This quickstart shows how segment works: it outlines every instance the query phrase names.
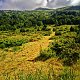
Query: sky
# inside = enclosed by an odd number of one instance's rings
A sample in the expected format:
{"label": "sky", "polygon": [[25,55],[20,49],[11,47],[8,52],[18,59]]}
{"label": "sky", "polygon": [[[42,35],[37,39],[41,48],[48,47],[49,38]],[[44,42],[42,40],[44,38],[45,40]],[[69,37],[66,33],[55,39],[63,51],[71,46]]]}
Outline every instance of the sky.
{"label": "sky", "polygon": [[71,6],[80,5],[80,0],[0,0],[0,10],[31,10],[39,7],[48,8],[57,8],[66,6],[70,6],[71,4]]}

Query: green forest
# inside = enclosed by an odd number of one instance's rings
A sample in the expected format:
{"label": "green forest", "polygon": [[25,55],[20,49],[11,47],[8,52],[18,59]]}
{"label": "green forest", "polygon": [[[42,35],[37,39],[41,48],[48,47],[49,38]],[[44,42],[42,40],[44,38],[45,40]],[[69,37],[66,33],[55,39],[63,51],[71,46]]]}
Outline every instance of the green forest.
{"label": "green forest", "polygon": [[65,7],[63,8],[47,10],[38,10],[24,11],[0,10],[0,80],[80,80],[80,9],[71,8],[73,7],[66,9]]}

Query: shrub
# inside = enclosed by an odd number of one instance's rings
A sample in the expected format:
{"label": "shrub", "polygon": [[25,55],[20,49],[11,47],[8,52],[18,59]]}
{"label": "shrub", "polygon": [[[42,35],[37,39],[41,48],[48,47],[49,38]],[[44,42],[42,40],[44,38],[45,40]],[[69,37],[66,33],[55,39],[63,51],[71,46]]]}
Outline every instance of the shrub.
{"label": "shrub", "polygon": [[60,33],[62,32],[59,31],[55,32],[56,37],[57,36],[62,34]]}
{"label": "shrub", "polygon": [[71,68],[69,69],[64,69],[63,73],[60,75],[60,79],[58,80],[75,80],[76,76],[76,75],[73,69]]}
{"label": "shrub", "polygon": [[42,29],[42,30],[46,30],[47,27],[48,26],[44,24],[43,28]]}
{"label": "shrub", "polygon": [[56,31],[56,28],[53,28],[53,31]]}
{"label": "shrub", "polygon": [[0,48],[2,48],[2,49],[6,47],[4,43],[2,43],[1,45],[0,43]]}
{"label": "shrub", "polygon": [[20,47],[13,47],[13,49],[12,49],[14,52],[20,50]]}
{"label": "shrub", "polygon": [[80,43],[80,33],[79,36],[77,36],[75,40],[77,42],[75,43]]}
{"label": "shrub", "polygon": [[46,36],[50,36],[51,32],[49,31],[50,32],[46,32],[42,35]]}
{"label": "shrub", "polygon": [[28,41],[23,39],[19,40],[11,40],[5,39],[7,40],[2,40],[0,43],[0,48],[3,48],[1,49],[5,48],[17,46],[21,46],[23,44],[27,42]]}
{"label": "shrub", "polygon": [[76,63],[79,58],[79,53],[72,51],[74,50],[67,49],[63,49],[65,50],[61,52],[61,56],[59,57],[62,57],[63,61],[63,64],[69,66],[70,66]]}
{"label": "shrub", "polygon": [[74,30],[74,29],[71,25],[70,31],[73,32]]}
{"label": "shrub", "polygon": [[51,29],[50,28],[46,28],[46,31],[51,31]]}
{"label": "shrub", "polygon": [[51,52],[53,51],[50,49],[46,50],[42,50],[41,49],[40,54],[36,59],[35,57],[35,61],[45,61],[50,58],[55,57],[55,52]]}
{"label": "shrub", "polygon": [[22,29],[21,27],[20,32],[25,32],[26,31],[23,27]]}
{"label": "shrub", "polygon": [[[70,45],[75,44],[73,43],[71,44],[71,43],[67,45],[68,44],[65,45],[57,43],[53,43],[49,46],[52,51],[54,51],[55,49],[56,55],[58,58],[63,60],[63,64],[69,66],[71,66],[76,63],[80,56],[79,57],[79,52],[75,51],[74,50],[75,47]],[[76,50],[78,45],[74,45],[76,46]]]}
{"label": "shrub", "polygon": [[80,28],[80,24],[79,23],[78,28]]}

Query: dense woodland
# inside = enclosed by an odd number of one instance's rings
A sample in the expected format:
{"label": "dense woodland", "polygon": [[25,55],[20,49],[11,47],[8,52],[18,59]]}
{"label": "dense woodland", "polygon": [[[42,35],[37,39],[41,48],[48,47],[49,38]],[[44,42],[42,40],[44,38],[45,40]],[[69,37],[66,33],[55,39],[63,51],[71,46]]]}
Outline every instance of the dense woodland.
{"label": "dense woodland", "polygon": [[24,28],[28,28],[32,27],[37,28],[41,26],[45,27],[46,25],[50,25],[55,24],[55,26],[63,25],[67,24],[65,25],[79,25],[80,23],[80,11],[75,11],[65,10],[57,11],[59,10],[54,11],[56,10],[51,11],[53,10],[47,11],[49,10],[45,11],[40,11],[42,10],[38,11],[34,10],[36,11],[0,11],[0,29],[1,31],[8,30],[15,30],[19,28],[22,28],[20,29]]}

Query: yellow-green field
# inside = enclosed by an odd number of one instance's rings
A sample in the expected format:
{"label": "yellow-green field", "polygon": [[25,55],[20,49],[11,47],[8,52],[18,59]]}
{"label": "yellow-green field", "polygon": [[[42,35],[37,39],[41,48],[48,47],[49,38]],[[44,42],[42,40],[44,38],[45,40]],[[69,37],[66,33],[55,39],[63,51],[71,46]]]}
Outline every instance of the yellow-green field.
{"label": "yellow-green field", "polygon": [[[13,36],[12,34],[10,35],[1,34],[0,36],[2,37],[1,40],[15,40],[24,39],[25,41],[27,40],[30,42],[25,42],[20,46],[13,46],[8,48],[0,49],[0,80],[2,80],[64,80],[63,79],[58,79],[57,79],[57,75],[58,76],[63,73],[64,68],[67,68],[68,71],[69,67],[64,67],[62,63],[62,60],[58,59],[58,57],[53,57],[48,59],[44,61],[40,60],[36,60],[36,58],[40,56],[40,52],[43,50],[47,50],[49,47],[50,43],[55,42],[59,42],[60,44],[60,41],[55,34],[55,31],[52,31],[52,26],[48,26],[51,28],[51,32],[50,35],[45,36],[41,33],[43,32],[38,32],[30,34],[25,33],[15,34],[15,32]],[[75,73],[80,74],[79,71],[78,71],[78,73],[77,72],[77,70],[79,70],[80,70],[80,62],[78,61],[77,65],[72,65],[74,66],[70,67],[72,69],[70,70],[75,69],[76,72]],[[25,79],[25,75],[29,75],[29,78],[30,78],[30,74],[34,74],[38,75],[34,77],[38,77],[40,76],[40,79],[39,78],[31,79],[26,78]],[[68,33],[64,34],[66,29],[67,28],[67,31],[70,27],[70,26],[67,27],[67,25],[63,28],[65,28],[65,31],[60,25],[60,27],[56,29],[58,30],[59,28],[63,31],[62,35],[64,36],[68,35],[66,34]],[[43,76],[46,77],[41,79],[41,76],[40,75],[45,75]],[[70,33],[70,36],[74,34],[75,35],[77,34],[73,33]],[[78,78],[75,79],[78,80],[79,80],[79,76]],[[64,77],[64,79],[65,80],[68,80],[66,79]],[[74,80],[72,79],[74,78],[70,79],[70,80]],[[20,78],[18,77],[21,76]],[[55,39],[52,39],[53,38]]]}

